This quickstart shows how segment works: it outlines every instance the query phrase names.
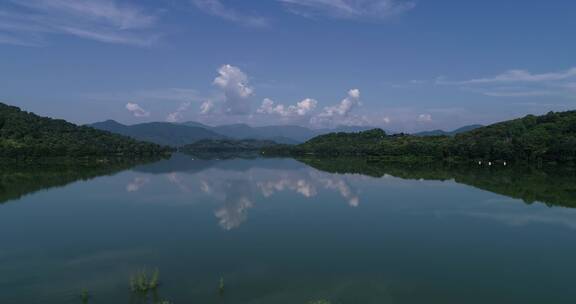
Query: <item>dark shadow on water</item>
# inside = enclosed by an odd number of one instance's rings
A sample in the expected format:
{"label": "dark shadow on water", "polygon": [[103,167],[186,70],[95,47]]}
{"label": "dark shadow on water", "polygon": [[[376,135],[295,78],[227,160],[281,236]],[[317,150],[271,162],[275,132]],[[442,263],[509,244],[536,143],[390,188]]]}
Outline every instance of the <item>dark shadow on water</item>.
{"label": "dark shadow on water", "polygon": [[64,186],[77,181],[86,181],[101,176],[112,175],[131,168],[139,164],[143,164],[157,162],[159,158],[130,159],[124,158],[115,158],[113,159],[84,159],[80,160],[66,159],[62,159],[39,162],[34,162],[3,164],[0,167],[0,204],[19,199],[26,195],[42,190]]}
{"label": "dark shadow on water", "polygon": [[300,161],[316,169],[327,172],[342,174],[346,173],[359,174],[375,177],[380,177],[388,175],[404,179],[442,180],[453,180],[457,183],[464,184],[495,193],[522,200],[526,203],[542,202],[550,206],[558,206],[576,208],[576,170],[558,167],[540,168],[497,164],[490,166],[473,163],[461,165],[438,163],[411,163],[373,162],[360,158],[301,158]]}

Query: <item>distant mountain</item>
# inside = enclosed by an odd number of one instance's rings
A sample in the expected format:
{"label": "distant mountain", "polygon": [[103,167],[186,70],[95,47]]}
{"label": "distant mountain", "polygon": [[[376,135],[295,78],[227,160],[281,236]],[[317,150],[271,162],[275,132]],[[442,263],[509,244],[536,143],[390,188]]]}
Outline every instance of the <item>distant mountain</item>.
{"label": "distant mountain", "polygon": [[459,128],[452,131],[446,131],[438,129],[439,130],[425,131],[424,131],[412,134],[418,136],[441,136],[443,135],[448,136],[452,136],[469,131],[483,127],[483,125],[476,124],[474,125],[470,125]]}
{"label": "distant mountain", "polygon": [[289,125],[282,125],[270,126],[254,127],[244,124],[233,124],[231,125],[224,125],[211,128],[215,132],[234,139],[250,139],[273,140],[279,143],[294,144],[303,142],[319,134],[315,131],[305,127]]}
{"label": "distant mountain", "polygon": [[207,139],[222,139],[226,137],[202,127],[192,126],[162,122],[157,122],[145,123],[127,126],[112,120],[107,121],[95,123],[90,125],[91,127],[127,136],[139,140],[173,147],[177,147],[193,143],[200,140]]}
{"label": "distant mountain", "polygon": [[177,124],[161,122],[139,124],[130,126],[121,124],[112,120],[92,124],[91,126],[95,128],[120,134],[140,140],[176,147],[194,143],[200,140],[209,139],[217,140],[227,138],[229,139],[240,140],[252,139],[257,140],[270,140],[280,144],[297,144],[302,143],[316,136],[334,132],[359,132],[371,129],[373,127],[350,126],[340,126],[333,129],[320,129],[316,130],[305,127],[293,125],[277,125],[253,127],[246,124],[234,124],[215,126],[210,126],[200,123],[192,121]]}
{"label": "distant mountain", "polygon": [[235,140],[231,139],[215,140],[206,139],[182,147],[178,150],[186,153],[209,152],[241,152],[254,151],[259,152],[260,150],[278,145],[276,142],[269,140],[259,140],[251,139]]}
{"label": "distant mountain", "polygon": [[249,139],[272,140],[278,143],[285,144],[295,144],[302,143],[316,136],[329,133],[340,132],[346,132],[348,133],[366,131],[374,128],[375,127],[359,126],[341,126],[331,129],[311,129],[306,127],[291,125],[277,125],[256,127],[252,127],[245,124],[235,124],[231,125],[225,125],[214,127],[211,129],[218,133],[234,139]]}
{"label": "distant mountain", "polygon": [[43,117],[23,111],[19,108],[0,103],[0,157],[14,158],[33,157],[55,157],[114,156],[118,155],[131,156],[154,155],[170,152],[166,148],[155,144],[140,142],[130,138],[84,126],[79,126],[62,120]]}
{"label": "distant mountain", "polygon": [[207,129],[209,129],[212,127],[198,122],[192,121],[186,121],[188,122],[179,123],[182,125],[192,127],[199,127]]}

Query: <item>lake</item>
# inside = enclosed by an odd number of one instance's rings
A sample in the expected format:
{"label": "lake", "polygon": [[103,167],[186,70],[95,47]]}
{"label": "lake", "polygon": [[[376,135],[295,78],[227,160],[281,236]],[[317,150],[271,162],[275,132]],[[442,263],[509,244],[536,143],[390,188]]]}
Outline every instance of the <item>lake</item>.
{"label": "lake", "polygon": [[[576,181],[573,173],[528,168],[471,166],[463,168],[426,165],[372,164],[363,160],[345,159],[195,159],[191,156],[175,154],[172,158],[142,165],[84,170],[64,168],[5,170],[0,173],[0,303],[82,303],[81,290],[88,290],[89,303],[146,303],[155,297],[169,300],[174,303],[307,303],[321,298],[338,303],[574,303],[576,272]],[[130,275],[144,269],[159,269],[161,285],[148,299],[129,290]],[[221,279],[225,292],[218,292]]]}

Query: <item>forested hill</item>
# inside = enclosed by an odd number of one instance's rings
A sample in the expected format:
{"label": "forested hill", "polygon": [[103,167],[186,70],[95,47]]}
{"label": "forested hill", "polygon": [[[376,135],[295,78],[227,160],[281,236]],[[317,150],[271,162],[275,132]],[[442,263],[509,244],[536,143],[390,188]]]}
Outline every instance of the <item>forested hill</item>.
{"label": "forested hill", "polygon": [[482,160],[567,162],[576,162],[576,111],[552,113],[540,116],[529,115],[523,118],[503,122],[465,132],[452,137],[446,136],[436,136],[422,137],[403,134],[387,135],[384,131],[377,129],[356,133],[334,133],[316,137],[303,144],[293,147],[284,147],[275,151],[264,151],[268,153],[285,152],[298,155],[306,154],[311,155],[367,155],[379,157],[397,157],[419,159],[430,158],[434,159],[467,160],[473,159]]}
{"label": "forested hill", "polygon": [[471,158],[513,159],[565,161],[576,161],[576,111],[568,111],[566,112],[553,112],[540,116],[529,115],[522,118],[503,122],[456,135],[450,146],[450,154]]}
{"label": "forested hill", "polygon": [[153,144],[140,142],[126,137],[95,129],[90,127],[80,126],[62,120],[43,117],[22,110],[16,107],[0,103],[0,157],[51,157],[114,156],[118,155],[131,156],[155,155],[169,152],[168,148]]}

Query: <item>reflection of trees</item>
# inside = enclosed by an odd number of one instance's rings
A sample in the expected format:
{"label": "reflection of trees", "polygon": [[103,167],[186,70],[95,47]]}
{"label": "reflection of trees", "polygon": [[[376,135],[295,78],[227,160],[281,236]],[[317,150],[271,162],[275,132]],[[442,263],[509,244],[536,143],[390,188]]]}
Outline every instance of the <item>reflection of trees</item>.
{"label": "reflection of trees", "polygon": [[31,164],[16,166],[4,166],[0,168],[0,203],[19,199],[23,196],[40,190],[63,186],[79,180],[87,180],[104,175],[110,175],[130,168],[138,164],[151,161],[150,160],[120,159],[114,159],[105,161],[76,161],[68,160],[68,162],[61,164]]}
{"label": "reflection of trees", "polygon": [[302,158],[301,161],[317,169],[332,173],[356,173],[376,177],[380,177],[386,174],[406,179],[445,180],[452,179],[456,182],[514,198],[521,199],[526,203],[541,202],[551,206],[555,205],[569,207],[576,207],[576,172],[559,168],[538,169],[533,167],[510,166],[506,167],[482,167],[474,164],[468,165],[450,166],[439,163],[429,163],[409,164],[382,162],[370,162],[365,159],[347,158],[330,159],[326,158]]}

